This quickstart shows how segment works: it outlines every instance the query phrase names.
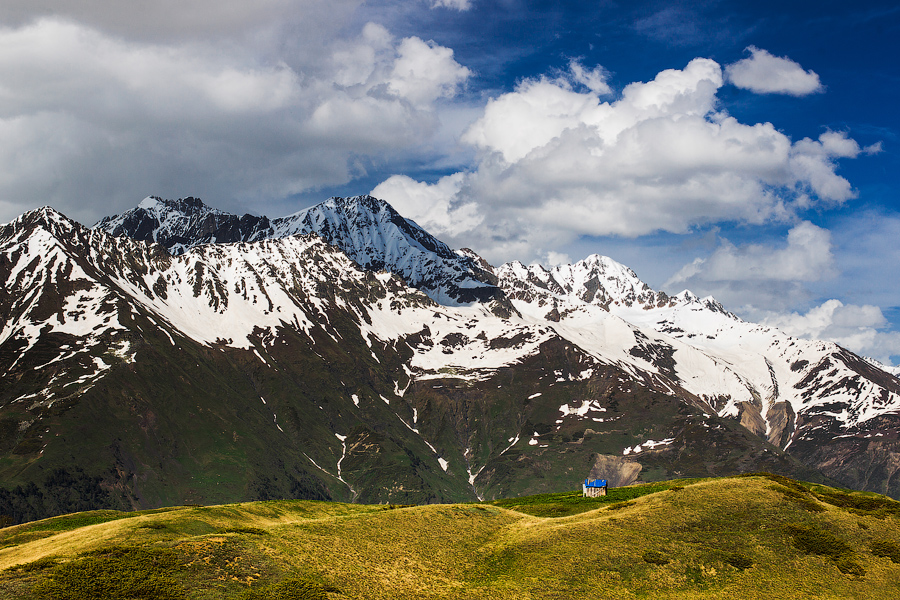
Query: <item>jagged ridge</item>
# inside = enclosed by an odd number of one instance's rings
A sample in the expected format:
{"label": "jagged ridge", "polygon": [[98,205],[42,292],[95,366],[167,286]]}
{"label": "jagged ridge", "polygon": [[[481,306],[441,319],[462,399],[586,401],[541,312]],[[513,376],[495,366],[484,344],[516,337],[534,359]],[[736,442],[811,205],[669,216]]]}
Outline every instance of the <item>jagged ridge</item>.
{"label": "jagged ridge", "polygon": [[195,198],[171,201],[152,197],[144,200],[134,209],[120,216],[104,218],[94,226],[115,236],[124,235],[138,240],[158,242],[179,255],[194,246],[213,243],[250,242],[266,239],[315,234],[341,250],[365,269],[390,271],[401,276],[410,284],[421,289],[439,303],[453,305],[502,299],[491,276],[472,257],[455,252],[413,222],[402,217],[387,203],[369,196],[357,196],[349,198],[334,198],[289,216],[273,219],[248,215],[240,217],[210,208]]}
{"label": "jagged ridge", "polygon": [[[260,242],[198,245],[174,257],[163,248],[82,228],[49,208],[27,214],[0,230],[0,276],[8,282],[9,297],[1,302],[0,367],[4,368],[3,427],[12,427],[13,452],[53,454],[66,451],[41,433],[56,407],[94,404],[121,387],[126,370],[141,372],[167,352],[174,370],[197,366],[181,377],[189,382],[207,372],[232,372],[237,379],[204,385],[227,404],[247,402],[246,381],[252,382],[250,398],[270,412],[265,435],[290,436],[269,440],[292,458],[295,480],[317,473],[325,479],[305,490],[324,489],[333,496],[397,500],[414,488],[419,499],[520,493],[565,480],[573,462],[569,451],[598,460],[625,481],[645,466],[682,474],[718,461],[702,454],[727,445],[743,462],[714,467],[735,470],[752,466],[776,471],[800,468],[780,447],[855,483],[855,457],[878,461],[884,474],[866,476],[865,487],[895,493],[890,449],[896,438],[897,380],[832,344],[800,341],[737,319],[714,301],[684,293],[671,297],[653,291],[626,267],[600,256],[551,270],[514,263],[494,269],[469,252],[452,253],[379,200],[335,199],[271,224],[273,233]],[[439,266],[458,257],[476,265],[515,309],[498,316],[495,305],[445,306],[408,287],[401,276],[369,270],[390,264],[400,272],[417,251]],[[317,236],[290,235],[288,224],[319,229],[335,243],[329,247]],[[375,473],[409,473],[404,484],[377,479]],[[840,466],[822,448],[834,443],[840,435]],[[310,377],[324,382],[314,389],[300,389]],[[339,245],[358,253],[351,261]],[[292,426],[285,414],[297,414]]]}
{"label": "jagged ridge", "polygon": [[[601,361],[631,369],[658,389],[674,392],[714,413],[737,418],[753,431],[786,449],[794,437],[806,439],[810,429],[842,431],[846,435],[872,436],[871,432],[850,433],[875,416],[896,413],[900,404],[900,385],[889,373],[870,368],[834,344],[793,339],[776,330],[745,323],[712,298],[699,298],[686,290],[673,298],[649,288],[632,270],[606,257],[593,255],[580,262],[548,269],[511,262],[494,269],[481,260],[481,269],[496,276],[501,288],[516,310],[553,328],[555,333],[576,344]],[[344,223],[345,233],[337,238],[351,239],[362,207],[369,211],[386,210],[383,202],[367,199],[333,199],[296,215],[307,219],[313,210],[328,238],[335,222]],[[361,264],[380,265],[376,247],[369,244]],[[407,281],[416,286],[417,278],[406,276]],[[354,246],[344,241],[342,247]]]}

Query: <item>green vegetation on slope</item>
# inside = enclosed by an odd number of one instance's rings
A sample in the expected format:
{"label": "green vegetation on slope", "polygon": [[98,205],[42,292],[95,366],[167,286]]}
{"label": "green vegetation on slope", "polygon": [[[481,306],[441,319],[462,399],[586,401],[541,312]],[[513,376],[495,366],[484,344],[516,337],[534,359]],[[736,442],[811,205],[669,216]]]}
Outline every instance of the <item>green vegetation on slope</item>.
{"label": "green vegetation on slope", "polygon": [[572,598],[611,598],[900,598],[900,503],[874,494],[846,491],[765,474],[735,478],[682,480],[612,489],[605,498],[586,499],[575,493],[542,495],[475,504],[411,506],[347,504],[305,501],[275,501],[206,507],[188,507],[130,513],[100,512],[79,514],[0,529],[0,599],[29,597],[50,600],[81,600],[97,598],[272,599],[327,599],[480,598],[503,599]]}

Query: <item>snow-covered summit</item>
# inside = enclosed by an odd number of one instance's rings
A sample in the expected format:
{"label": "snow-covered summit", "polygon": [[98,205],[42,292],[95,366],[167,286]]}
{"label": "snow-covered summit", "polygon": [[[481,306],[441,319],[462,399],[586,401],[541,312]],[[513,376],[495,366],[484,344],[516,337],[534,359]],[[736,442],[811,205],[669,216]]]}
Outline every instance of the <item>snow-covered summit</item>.
{"label": "snow-covered summit", "polygon": [[403,217],[386,202],[371,196],[364,195],[346,198],[335,197],[290,216],[272,220],[272,236],[279,238],[297,234],[315,234],[337,247],[366,269],[391,271],[401,276],[411,285],[422,290],[440,304],[462,304],[489,301],[499,293],[488,274],[473,257],[459,254],[412,221]]}
{"label": "snow-covered summit", "polygon": [[255,241],[267,238],[271,229],[268,219],[247,214],[241,217],[208,206],[199,199],[192,197],[175,200],[167,200],[151,196],[144,199],[134,208],[122,214],[103,218],[92,228],[105,231],[115,236],[127,236],[137,240],[160,243],[174,254],[181,254],[191,247],[211,243],[226,243],[242,241]]}
{"label": "snow-covered summit", "polygon": [[403,255],[406,250],[403,246],[409,246],[417,250],[433,253],[444,259],[458,258],[453,250],[412,221],[403,217],[386,202],[371,196],[364,195],[346,198],[332,197],[321,203],[288,216],[273,220],[273,237],[285,237],[299,233],[307,234],[315,232],[335,245],[351,250],[360,257],[358,262],[362,265],[381,260],[384,255],[395,256]]}
{"label": "snow-covered summit", "polygon": [[659,389],[678,389],[703,402],[721,416],[739,417],[748,428],[782,447],[790,440],[798,420],[826,414],[844,427],[856,426],[875,416],[900,409],[900,386],[885,375],[872,375],[859,359],[832,343],[795,339],[774,328],[747,323],[728,311],[712,297],[700,298],[688,290],[673,296],[652,289],[629,268],[607,257],[592,255],[576,263],[548,268],[511,261],[495,269],[500,285],[518,312],[537,323],[548,323],[560,335],[596,357],[648,373]]}
{"label": "snow-covered summit", "polygon": [[516,300],[531,314],[556,321],[569,312],[585,305],[597,307],[607,310],[613,305],[651,307],[664,305],[672,301],[665,293],[654,291],[629,268],[608,257],[595,254],[573,264],[561,265],[549,269],[537,264],[527,266],[517,261],[504,264],[495,270],[501,287],[511,299]]}
{"label": "snow-covered summit", "polygon": [[119,216],[104,218],[94,226],[115,236],[125,235],[138,240],[160,243],[175,254],[181,254],[191,247],[211,243],[251,242],[300,235],[314,234],[336,247],[367,270],[385,270],[403,277],[409,284],[422,290],[438,303],[452,305],[503,300],[491,276],[474,257],[457,253],[413,222],[401,216],[387,202],[365,195],[346,198],[333,197],[319,204],[288,216],[274,219],[245,215],[241,217],[211,208],[198,199],[163,200],[155,197],[146,198],[135,208]]}

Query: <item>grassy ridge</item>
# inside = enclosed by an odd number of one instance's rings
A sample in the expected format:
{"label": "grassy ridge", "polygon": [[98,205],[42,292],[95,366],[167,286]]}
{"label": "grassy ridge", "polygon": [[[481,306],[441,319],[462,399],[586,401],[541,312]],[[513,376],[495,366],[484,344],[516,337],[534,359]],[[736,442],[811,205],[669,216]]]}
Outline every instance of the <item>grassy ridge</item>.
{"label": "grassy ridge", "polygon": [[511,498],[494,501],[493,505],[540,517],[558,517],[569,516],[605,507],[609,507],[614,510],[632,505],[631,501],[642,496],[666,490],[681,490],[685,484],[701,481],[698,479],[687,479],[628,486],[609,489],[607,495],[595,498],[583,497],[582,491],[557,494],[542,494],[517,498]]}
{"label": "grassy ridge", "polygon": [[882,497],[799,483],[779,476],[684,480],[614,489],[603,499],[582,499],[579,494],[551,494],[477,504],[412,506],[362,505],[301,501],[276,501],[208,507],[187,507],[132,513],[85,513],[0,529],[0,598],[26,597],[67,600],[131,598],[340,599],[463,598],[520,599],[605,597],[612,598],[900,598],[900,503]]}

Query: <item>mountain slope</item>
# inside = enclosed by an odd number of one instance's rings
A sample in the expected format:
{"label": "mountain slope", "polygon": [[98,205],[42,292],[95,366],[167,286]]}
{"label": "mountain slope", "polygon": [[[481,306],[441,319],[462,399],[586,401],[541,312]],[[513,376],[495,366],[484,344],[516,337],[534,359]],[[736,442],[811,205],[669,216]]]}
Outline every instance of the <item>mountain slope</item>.
{"label": "mountain slope", "polygon": [[246,244],[207,244],[172,257],[162,247],[83,228],[48,208],[26,214],[0,229],[0,273],[10,293],[0,299],[0,373],[0,425],[4,432],[0,512],[20,520],[89,507],[138,508],[170,504],[280,497],[327,498],[362,501],[431,502],[565,489],[593,470],[619,482],[764,469],[823,481],[823,477],[730,419],[718,417],[705,402],[661,388],[653,371],[590,353],[558,333],[553,322],[536,323],[525,317],[500,318],[485,305],[441,306],[391,273],[367,271],[318,236],[295,236]]}
{"label": "mountain slope", "polygon": [[[140,210],[157,220],[141,230],[153,240],[167,240],[183,252],[172,256],[161,246],[84,228],[49,208],[31,212],[0,229],[0,274],[8,294],[0,298],[0,477],[0,512],[18,520],[90,507],[138,507],[276,497],[327,498],[364,501],[423,502],[496,497],[562,489],[589,474],[618,482],[766,470],[821,481],[824,475],[851,486],[900,495],[897,415],[900,381],[833,344],[792,339],[775,330],[743,322],[711,299],[654,292],[626,267],[599,255],[555,270],[512,262],[495,269],[469,252],[455,253],[378,200],[359,197],[331,200],[291,217],[250,223],[258,242],[208,243],[211,227],[244,235],[231,217],[194,201],[142,203]],[[488,289],[487,301],[463,302],[452,290]],[[144,227],[136,212],[118,221]]]}
{"label": "mountain slope", "polygon": [[[788,403],[794,414],[818,413],[836,405],[844,406],[843,413],[831,415],[845,427],[854,427],[878,414],[900,410],[900,382],[833,343],[793,339],[776,329],[744,322],[711,298],[701,300],[687,291],[674,298],[648,288],[632,271],[610,259],[596,255],[578,263],[547,270],[538,265],[527,268],[520,264],[505,264],[497,270],[502,286],[520,312],[536,318],[547,311],[550,320],[578,331],[569,337],[574,338],[596,328],[595,324],[616,316],[649,337],[644,343],[648,353],[671,355],[673,369],[660,369],[660,375],[716,407],[720,414],[734,416],[753,407],[763,430],[775,440],[785,433],[766,418],[780,419],[780,414],[768,412],[780,403]],[[595,344],[599,353],[613,345]],[[702,376],[711,371],[719,372],[716,378]],[[695,364],[705,359],[714,364]],[[789,444],[789,435],[780,445]]]}
{"label": "mountain slope", "polygon": [[900,446],[898,442],[900,380],[833,343],[794,339],[775,329],[744,322],[711,298],[701,299],[686,291],[673,298],[649,288],[632,271],[610,259],[596,255],[575,264],[550,269],[511,263],[496,269],[501,286],[518,312],[537,321],[552,321],[556,332],[595,356],[650,372],[656,389],[666,389],[706,405],[719,416],[737,418],[748,429],[848,485],[897,495],[900,491]]}
{"label": "mountain slope", "polygon": [[[423,441],[407,437],[403,423],[380,399],[356,409],[340,379],[361,370],[349,384],[360,395],[377,376],[378,360],[345,339],[355,333],[357,346],[365,347],[357,328],[348,333],[343,322],[364,297],[385,293],[385,285],[397,288],[392,299],[431,304],[426,296],[406,288],[390,276],[374,277],[316,238],[296,238],[258,246],[251,257],[235,248],[225,257],[220,246],[208,246],[180,257],[171,257],[159,248],[83,229],[48,209],[13,222],[2,231],[13,260],[8,280],[18,283],[4,313],[18,316],[19,327],[5,326],[0,343],[0,359],[4,372],[2,395],[4,423],[14,424],[6,481],[32,481],[46,471],[73,469],[72,456],[106,487],[136,506],[154,506],[164,502],[252,497],[351,497],[354,493],[333,469],[348,448],[337,435],[369,435],[368,422],[377,423],[382,444],[402,453],[393,476],[404,482],[404,450],[432,455],[428,469],[438,480],[447,478]],[[441,498],[448,481],[406,485],[420,499]],[[284,356],[281,367],[270,364]],[[316,466],[331,465],[330,473]]]}

